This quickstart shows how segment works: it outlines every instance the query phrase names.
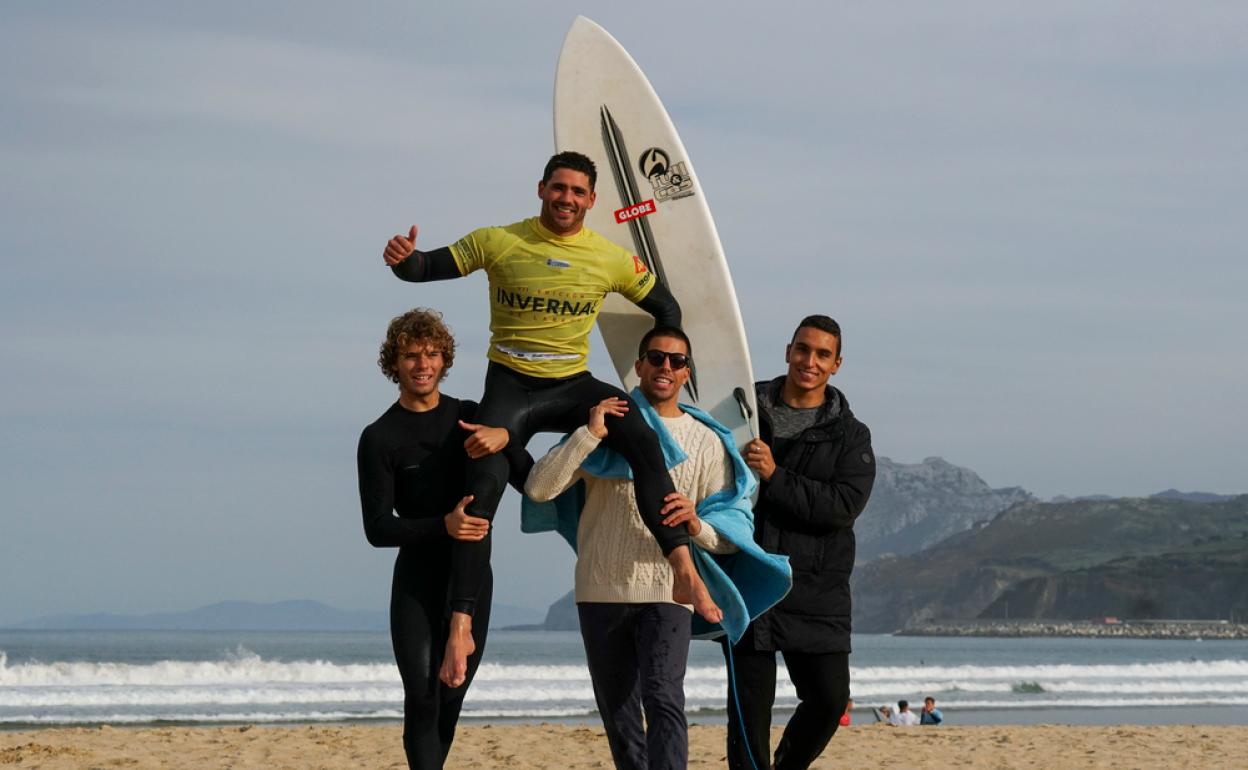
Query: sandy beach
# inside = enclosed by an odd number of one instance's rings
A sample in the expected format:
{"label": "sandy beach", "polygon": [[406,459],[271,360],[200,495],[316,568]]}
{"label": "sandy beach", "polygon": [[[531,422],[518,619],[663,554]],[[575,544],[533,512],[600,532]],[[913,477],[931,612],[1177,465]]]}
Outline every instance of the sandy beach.
{"label": "sandy beach", "polygon": [[[1248,765],[1242,749],[1248,742],[1248,726],[987,726],[924,728],[893,728],[874,724],[843,729],[815,767],[1040,768],[1242,768]],[[404,768],[399,726],[335,726],[180,728],[82,728],[0,732],[0,767],[57,769],[64,768],[238,768],[276,769]],[[447,768],[608,768],[612,766],[604,736],[598,727],[543,724],[463,726]],[[692,726],[690,767],[724,767],[724,726]]]}

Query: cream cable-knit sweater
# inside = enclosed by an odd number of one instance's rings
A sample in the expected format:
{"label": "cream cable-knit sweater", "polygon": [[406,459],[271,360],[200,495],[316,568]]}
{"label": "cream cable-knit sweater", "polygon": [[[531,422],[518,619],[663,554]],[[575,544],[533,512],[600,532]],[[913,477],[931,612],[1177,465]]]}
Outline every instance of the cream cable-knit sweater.
{"label": "cream cable-knit sweater", "polygon": [[[586,481],[586,499],[577,530],[578,556],[575,571],[575,601],[595,603],[672,603],[673,573],[658,545],[641,520],[631,480],[594,477],[579,469],[581,464],[601,443],[583,425],[562,445],[554,449],[534,465],[525,486],[526,495],[538,501],[549,501],[580,480]],[[719,436],[687,413],[675,418],[662,417],[668,431],[689,457],[669,471],[675,488],[695,503],[733,484],[733,471]],[[704,521],[700,533],[691,539],[699,546],[714,553],[730,553],[738,550],[730,541],[720,539],[717,532]]]}

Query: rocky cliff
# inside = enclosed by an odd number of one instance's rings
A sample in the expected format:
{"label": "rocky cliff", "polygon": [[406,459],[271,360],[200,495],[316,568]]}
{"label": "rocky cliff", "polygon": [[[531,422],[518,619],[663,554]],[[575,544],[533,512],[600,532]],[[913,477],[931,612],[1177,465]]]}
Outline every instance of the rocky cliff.
{"label": "rocky cliff", "polygon": [[938,457],[930,457],[918,464],[902,464],[880,456],[877,461],[877,477],[870,501],[855,525],[859,564],[886,554],[905,555],[919,551],[957,533],[966,531],[1015,504],[1035,500],[1034,496],[1020,487],[992,488],[972,470],[954,465]]}
{"label": "rocky cliff", "polygon": [[579,618],[574,599],[574,591],[569,591],[549,607],[544,621],[541,627],[545,630],[556,631],[574,631],[579,630]]}

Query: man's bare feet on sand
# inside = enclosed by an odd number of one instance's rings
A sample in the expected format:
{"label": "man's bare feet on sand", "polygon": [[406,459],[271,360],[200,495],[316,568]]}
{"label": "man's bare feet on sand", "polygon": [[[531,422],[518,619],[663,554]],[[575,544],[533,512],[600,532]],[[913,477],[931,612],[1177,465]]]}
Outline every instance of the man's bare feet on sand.
{"label": "man's bare feet on sand", "polygon": [[439,679],[449,687],[456,688],[463,685],[467,675],[467,659],[475,650],[475,642],[472,637],[472,616],[459,612],[452,612],[449,634],[443,659],[439,672]]}
{"label": "man's bare feet on sand", "polygon": [[667,558],[673,570],[674,578],[672,597],[674,602],[692,605],[696,613],[710,623],[720,623],[723,617],[723,613],[710,596],[693,562],[688,546],[679,546],[670,553]]}

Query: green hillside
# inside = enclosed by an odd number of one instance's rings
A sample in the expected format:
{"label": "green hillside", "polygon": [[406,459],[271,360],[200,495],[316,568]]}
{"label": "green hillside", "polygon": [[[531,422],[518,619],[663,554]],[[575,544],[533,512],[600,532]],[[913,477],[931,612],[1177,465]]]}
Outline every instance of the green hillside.
{"label": "green hillside", "polygon": [[862,632],[890,632],[911,624],[934,619],[1017,618],[1089,619],[1111,615],[1134,618],[1231,618],[1234,614],[1248,615],[1248,499],[1247,495],[1223,501],[1204,503],[1153,497],[1049,503],[1027,502],[1015,506],[975,529],[949,538],[917,554],[874,561],[857,569],[854,576],[855,629]]}

